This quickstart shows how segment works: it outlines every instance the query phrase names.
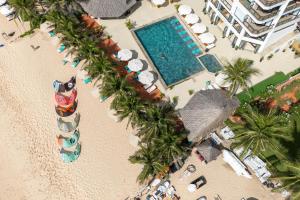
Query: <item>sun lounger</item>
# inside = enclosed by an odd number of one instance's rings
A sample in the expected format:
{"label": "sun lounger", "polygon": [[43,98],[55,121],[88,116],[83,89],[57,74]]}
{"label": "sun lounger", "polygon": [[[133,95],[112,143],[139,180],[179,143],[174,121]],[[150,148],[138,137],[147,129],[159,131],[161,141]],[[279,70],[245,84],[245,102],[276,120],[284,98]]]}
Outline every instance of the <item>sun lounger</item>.
{"label": "sun lounger", "polygon": [[62,53],[66,48],[64,44],[61,44],[59,48],[56,50],[60,53]]}
{"label": "sun lounger", "polygon": [[75,143],[76,145],[79,139],[80,135],[80,134],[78,130],[75,130],[71,136],[69,137],[64,137],[60,135],[61,136],[57,137],[58,144],[62,146],[64,148],[69,148],[75,145]]}
{"label": "sun lounger", "polygon": [[207,49],[210,49],[215,47],[215,45],[216,44],[212,43],[204,47]]}
{"label": "sun lounger", "polygon": [[146,90],[152,86],[154,84],[148,84],[150,85],[146,84],[142,87],[144,87],[145,90],[146,88]]}
{"label": "sun lounger", "polygon": [[81,151],[81,145],[78,143],[75,149],[75,151],[71,152],[73,151],[67,151],[63,149],[61,150],[60,154],[62,159],[65,163],[69,163],[74,161],[77,160],[80,155]]}
{"label": "sun lounger", "polygon": [[191,182],[190,184],[192,184],[196,185],[197,190],[198,189],[207,183],[207,182],[204,176],[200,176],[200,177]]}
{"label": "sun lounger", "polygon": [[76,68],[80,62],[81,60],[77,58],[75,59],[74,59],[71,65],[73,68]]}
{"label": "sun lounger", "polygon": [[148,91],[146,92],[150,94],[151,93],[158,88],[157,87],[156,85],[153,85],[145,91]]}
{"label": "sun lounger", "polygon": [[56,35],[54,31],[49,31],[48,33],[50,37],[54,37]]}
{"label": "sun lounger", "polygon": [[92,82],[92,78],[88,76],[84,78],[83,81],[84,84],[87,84]]}

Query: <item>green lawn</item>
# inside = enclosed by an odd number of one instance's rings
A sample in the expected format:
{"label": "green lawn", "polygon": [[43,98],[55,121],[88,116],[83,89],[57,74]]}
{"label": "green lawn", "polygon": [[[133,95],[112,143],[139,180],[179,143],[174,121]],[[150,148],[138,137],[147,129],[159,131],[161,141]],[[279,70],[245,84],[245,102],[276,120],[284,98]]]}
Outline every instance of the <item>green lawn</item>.
{"label": "green lawn", "polygon": [[[241,103],[249,102],[252,99],[256,97],[261,95],[262,93],[266,91],[267,86],[272,85],[276,86],[277,85],[289,79],[289,77],[282,72],[276,72],[275,74],[268,78],[260,82],[253,86],[249,89],[249,93],[245,90],[238,94],[237,95],[237,96]],[[250,96],[249,94],[250,92]]]}

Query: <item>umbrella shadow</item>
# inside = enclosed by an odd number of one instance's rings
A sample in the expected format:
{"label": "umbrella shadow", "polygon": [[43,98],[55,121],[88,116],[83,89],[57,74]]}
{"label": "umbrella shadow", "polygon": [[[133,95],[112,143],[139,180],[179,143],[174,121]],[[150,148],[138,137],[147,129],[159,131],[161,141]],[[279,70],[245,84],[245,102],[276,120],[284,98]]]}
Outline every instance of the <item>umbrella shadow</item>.
{"label": "umbrella shadow", "polygon": [[138,54],[136,50],[131,50],[132,54],[132,59],[137,59],[138,58]]}
{"label": "umbrella shadow", "polygon": [[154,78],[153,83],[154,83],[159,80],[159,77],[157,73],[153,71],[149,71],[153,74]]}
{"label": "umbrella shadow", "polygon": [[141,59],[142,64],[143,62],[143,67],[141,71],[148,69],[148,63],[144,60]]}

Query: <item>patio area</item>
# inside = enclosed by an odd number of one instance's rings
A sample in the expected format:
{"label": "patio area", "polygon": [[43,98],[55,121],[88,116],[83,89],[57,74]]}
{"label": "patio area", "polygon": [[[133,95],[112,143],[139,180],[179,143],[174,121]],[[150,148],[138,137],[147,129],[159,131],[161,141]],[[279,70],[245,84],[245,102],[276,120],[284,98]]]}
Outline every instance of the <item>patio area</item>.
{"label": "patio area", "polygon": [[[219,155],[216,160],[211,161],[206,164],[202,161],[202,163],[194,151],[191,156],[190,156],[181,170],[172,175],[170,180],[175,187],[177,192],[183,200],[188,199],[196,199],[201,196],[205,196],[209,199],[234,200],[232,199],[239,200],[243,198],[246,199],[252,197],[256,199],[265,200],[281,200],[282,198],[279,193],[271,193],[269,189],[263,186],[255,176],[256,175],[252,175],[252,179],[249,179],[242,176],[238,176],[234,171],[223,159],[223,154]],[[190,193],[187,189],[187,187],[192,181],[200,176],[204,176],[207,181],[207,183],[193,193]],[[196,166],[196,172],[192,173],[190,176],[182,178],[184,171],[190,163]]]}
{"label": "patio area", "polygon": [[[175,4],[185,4],[191,6],[196,14],[200,17],[202,23],[203,23],[208,27],[208,31],[216,36],[216,47],[210,50],[209,53],[217,56],[224,65],[227,61],[231,61],[239,57],[250,59],[254,61],[254,66],[261,70],[261,75],[252,78],[252,83],[254,84],[272,75],[277,71],[281,71],[285,73],[289,72],[299,67],[300,58],[295,58],[295,53],[287,48],[284,52],[280,51],[274,54],[274,56],[269,60],[265,58],[261,63],[260,60],[263,55],[255,54],[250,50],[236,50],[232,48],[230,39],[226,38],[222,38],[222,30],[219,26],[213,25],[210,22],[209,16],[204,14],[202,10],[204,7],[204,1],[182,0],[172,4],[166,4],[159,8],[153,6],[150,2],[143,0],[134,12],[127,17],[135,23],[137,27],[147,24],[159,19],[176,13]],[[173,97],[178,96],[178,108],[182,108],[192,96],[189,91],[193,91],[195,92],[205,87],[207,81],[214,81],[215,77],[214,74],[205,70],[185,81],[167,89],[163,87],[163,86],[159,80],[155,83],[162,92],[172,99]],[[106,26],[106,31],[111,35],[113,40],[117,42],[119,47],[133,50],[137,52],[139,58],[145,60],[148,64],[148,69],[153,71],[153,68],[134,38],[132,34],[125,25],[126,19],[115,19],[113,20],[99,20],[102,25]],[[150,15],[144,13],[152,13]]]}

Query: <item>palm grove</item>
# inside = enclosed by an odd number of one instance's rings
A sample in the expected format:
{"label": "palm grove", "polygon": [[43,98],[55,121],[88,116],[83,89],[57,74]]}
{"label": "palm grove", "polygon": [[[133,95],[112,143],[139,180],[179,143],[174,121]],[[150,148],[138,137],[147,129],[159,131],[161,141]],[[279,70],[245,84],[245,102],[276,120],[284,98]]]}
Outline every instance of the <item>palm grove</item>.
{"label": "palm grove", "polygon": [[[126,76],[121,75],[115,70],[116,64],[109,59],[103,50],[99,48],[99,41],[108,37],[103,33],[103,28],[95,29],[88,29],[81,19],[81,15],[84,13],[81,7],[73,0],[9,0],[9,3],[15,8],[18,18],[24,21],[29,21],[31,29],[23,35],[32,33],[39,25],[45,21],[49,21],[53,23],[54,32],[61,34],[61,40],[65,45],[71,54],[75,52],[78,58],[85,61],[84,66],[93,79],[102,80],[99,86],[102,96],[108,97],[113,96],[111,108],[115,109],[120,120],[127,119],[128,125],[138,130],[137,134],[140,138],[139,150],[129,158],[130,162],[142,164],[143,168],[137,179],[141,183],[158,174],[166,174],[168,170],[168,166],[175,160],[186,155],[189,151],[188,147],[184,145],[185,135],[185,130],[178,125],[178,117],[173,103],[168,101],[154,102],[147,100],[141,99],[135,90],[126,80]],[[268,149],[274,148],[278,152],[276,161],[281,160],[279,169],[276,169],[276,174],[281,180],[282,184],[281,188],[286,188],[292,191],[296,199],[300,197],[299,186],[300,181],[299,146],[299,139],[297,139],[300,129],[300,125],[298,126],[299,117],[295,115],[292,119],[287,119],[281,114],[272,112],[266,113],[262,113],[251,105],[247,105],[238,110],[238,114],[242,117],[244,123],[238,124],[230,124],[236,134],[233,143],[233,147],[244,147],[244,150],[252,149],[255,153],[260,155]],[[224,72],[227,77],[226,81],[231,82],[230,93],[233,97],[240,87],[247,90],[249,85],[251,76],[258,74],[257,70],[251,67],[252,61],[244,59],[239,59],[233,64],[228,63],[224,68]],[[292,147],[298,151],[296,152],[286,147]]]}

